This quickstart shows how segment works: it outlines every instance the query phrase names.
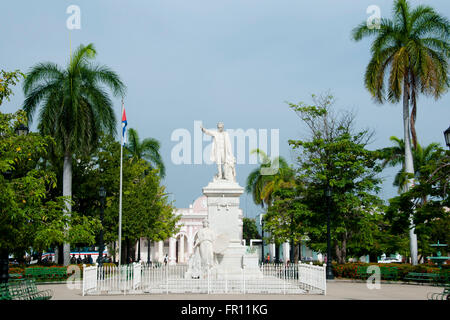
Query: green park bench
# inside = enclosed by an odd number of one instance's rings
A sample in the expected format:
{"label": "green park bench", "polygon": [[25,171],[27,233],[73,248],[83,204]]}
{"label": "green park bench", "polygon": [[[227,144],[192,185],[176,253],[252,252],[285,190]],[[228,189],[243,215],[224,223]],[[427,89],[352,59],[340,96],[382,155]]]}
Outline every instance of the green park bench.
{"label": "green park bench", "polygon": [[65,267],[50,267],[46,268],[46,267],[41,268],[37,267],[39,268],[26,268],[25,271],[25,277],[29,279],[32,278],[38,280],[45,280],[43,279],[53,280],[64,279],[67,275],[67,268]]}
{"label": "green park bench", "polygon": [[398,276],[398,268],[396,267],[380,267],[381,279],[396,280],[397,280]]}
{"label": "green park bench", "polygon": [[34,280],[23,279],[23,280],[10,281],[6,283],[0,283],[0,300],[49,300],[54,295],[51,289],[39,291]]}
{"label": "green park bench", "polygon": [[440,275],[437,273],[417,273],[411,272],[407,274],[404,279],[407,280],[420,281],[424,281],[429,282],[438,280]]}
{"label": "green park bench", "polygon": [[356,272],[356,277],[362,279],[366,279],[370,276],[367,272],[367,266],[358,266]]}
{"label": "green park bench", "polygon": [[450,300],[450,287],[445,287],[442,293],[428,293],[427,296],[428,300]]}

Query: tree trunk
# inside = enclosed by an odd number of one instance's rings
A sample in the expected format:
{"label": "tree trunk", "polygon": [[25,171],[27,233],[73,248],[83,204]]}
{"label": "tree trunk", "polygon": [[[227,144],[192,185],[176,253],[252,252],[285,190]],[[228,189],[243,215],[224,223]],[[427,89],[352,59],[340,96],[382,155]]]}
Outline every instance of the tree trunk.
{"label": "tree trunk", "polygon": [[294,245],[294,253],[292,262],[294,263],[298,263],[299,259],[299,245],[297,244],[298,245]]}
{"label": "tree trunk", "polygon": [[63,246],[64,245],[60,244],[56,246],[55,252],[57,249],[58,253],[58,257],[57,261],[55,257],[55,262],[58,264],[64,264],[64,258],[62,254],[59,254],[63,252]]}
{"label": "tree trunk", "polygon": [[126,240],[126,264],[129,264],[131,256],[130,251],[130,241],[127,237]]}
{"label": "tree trunk", "polygon": [[340,263],[346,263],[346,248],[347,238],[344,238],[342,242],[341,256],[342,262]]}
{"label": "tree trunk", "polygon": [[377,263],[378,262],[378,258],[377,254],[373,253],[369,253],[369,262],[373,263]]}
{"label": "tree trunk", "polygon": [[[338,263],[342,263],[340,262],[341,260],[341,254],[340,249],[336,241],[335,243],[335,258]],[[330,260],[329,262],[329,258],[327,255],[327,262],[326,260],[327,265],[332,262]]]}
{"label": "tree trunk", "polygon": [[[63,197],[68,197],[71,201],[72,197],[72,158],[70,153],[66,152],[64,157],[63,174]],[[63,248],[63,263],[66,267],[70,262],[70,243],[64,243]],[[64,213],[65,214],[70,217],[71,209],[71,203],[66,201],[66,209]],[[66,226],[66,232],[68,232],[68,226]]]}
{"label": "tree trunk", "polygon": [[113,244],[114,251],[113,258],[113,263],[116,264],[116,253],[117,255],[116,249],[117,251],[116,245],[116,241],[114,241]]}
{"label": "tree trunk", "polygon": [[[409,99],[409,93],[410,89],[409,82],[409,74],[406,74],[404,79],[403,96],[403,118],[404,132],[405,154],[405,172],[414,175],[414,166],[412,152],[411,148],[410,129]],[[412,216],[410,216],[410,231],[409,229],[411,259],[412,265],[417,265],[418,262],[417,257],[418,250],[417,249],[417,236],[415,233],[415,227]],[[408,191],[414,184],[414,179],[408,179],[404,192]]]}
{"label": "tree trunk", "polygon": [[9,279],[9,254],[7,250],[6,249],[2,249],[1,251],[0,249],[0,283],[7,283]]}
{"label": "tree trunk", "polygon": [[298,260],[296,261],[301,261],[302,259],[302,242],[300,241],[298,245]]}

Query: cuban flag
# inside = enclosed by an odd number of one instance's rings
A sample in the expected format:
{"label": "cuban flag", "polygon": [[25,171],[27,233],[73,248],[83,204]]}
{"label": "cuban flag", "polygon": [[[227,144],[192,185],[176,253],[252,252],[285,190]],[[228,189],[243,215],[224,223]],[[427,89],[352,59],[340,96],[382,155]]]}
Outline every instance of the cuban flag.
{"label": "cuban flag", "polygon": [[126,132],[127,122],[125,110],[123,107],[122,118],[122,130],[123,144],[124,146],[127,142],[127,137]]}

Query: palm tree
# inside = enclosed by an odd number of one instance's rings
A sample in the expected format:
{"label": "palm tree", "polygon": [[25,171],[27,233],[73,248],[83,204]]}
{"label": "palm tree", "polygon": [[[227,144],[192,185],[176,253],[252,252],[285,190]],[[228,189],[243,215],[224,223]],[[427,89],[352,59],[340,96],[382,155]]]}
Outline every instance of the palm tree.
{"label": "palm tree", "polygon": [[[394,146],[382,149],[384,156],[384,160],[382,164],[383,168],[389,166],[394,167],[400,164],[403,166],[396,175],[394,179],[393,185],[399,188],[399,194],[403,191],[407,183],[407,176],[404,170],[404,140],[397,137],[393,136],[389,138],[395,144]],[[416,147],[412,149],[415,171],[414,176],[417,180],[422,174],[422,168],[432,160],[436,158],[440,149],[440,145],[437,143],[432,143],[423,148],[418,142]]]}
{"label": "palm tree", "polygon": [[[434,96],[437,100],[447,90],[449,85],[448,70],[450,24],[446,18],[436,13],[434,9],[428,6],[418,6],[412,9],[406,0],[395,0],[393,7],[393,19],[381,19],[379,28],[368,27],[366,22],[362,23],[352,31],[352,37],[356,42],[367,36],[375,36],[371,49],[372,57],[367,67],[365,75],[365,86],[378,103],[382,103],[386,100],[396,104],[403,98],[404,154],[404,168],[406,174],[414,175],[414,167],[410,135],[412,131],[414,144],[417,143],[415,128],[417,93],[421,93]],[[411,222],[410,237],[412,263],[417,265],[417,244],[413,222]],[[408,190],[413,183],[412,179],[408,179],[405,191]],[[412,103],[412,115],[410,118],[409,109]],[[385,80],[389,83],[385,86]]]}
{"label": "palm tree", "polygon": [[[293,183],[294,173],[292,169],[283,157],[277,157],[272,160],[260,149],[251,150],[251,154],[257,153],[261,159],[261,165],[252,171],[247,178],[246,188],[245,189],[247,193],[251,193],[255,204],[263,206],[270,206],[273,199],[273,193],[280,187],[289,183]],[[278,167],[277,172],[271,172],[270,168],[275,168]]]}
{"label": "palm tree", "polygon": [[156,167],[159,169],[160,175],[163,179],[165,176],[165,167],[161,156],[159,152],[160,148],[160,142],[153,138],[147,138],[140,141],[138,134],[136,130],[131,127],[128,131],[128,142],[126,148],[130,153],[130,159],[133,160],[143,159],[149,163],[150,167]]}
{"label": "palm tree", "polygon": [[[264,208],[265,204],[269,209],[271,207],[275,197],[276,191],[282,188],[287,188],[295,186],[295,179],[294,170],[291,168],[283,157],[277,157],[271,160],[265,153],[265,152],[259,149],[251,150],[251,154],[257,154],[261,160],[261,165],[252,171],[247,178],[246,188],[245,189],[247,193],[251,193],[255,204],[260,205]],[[275,248],[275,258],[277,262],[279,258],[279,248],[278,244]]]}
{"label": "palm tree", "polygon": [[377,101],[381,103],[385,100],[385,87],[384,83],[386,70],[390,68],[387,97],[390,102],[397,103],[403,95],[403,101],[404,107],[411,104],[410,127],[414,146],[418,145],[415,127],[417,108],[417,96],[419,92],[438,99],[447,91],[449,83],[448,74],[448,59],[450,55],[449,46],[450,25],[448,19],[436,13],[434,9],[428,6],[419,6],[414,9],[411,8],[406,0],[395,0],[394,5],[394,20],[382,19],[380,29],[374,28],[370,29],[365,22],[354,29],[352,36],[357,42],[366,36],[377,35],[372,45],[372,58],[366,70],[365,79],[366,88],[370,91]]}
{"label": "palm tree", "polygon": [[[31,122],[36,111],[40,106],[38,130],[45,135],[50,135],[55,139],[57,147],[56,153],[64,158],[63,169],[63,195],[71,199],[72,195],[72,159],[74,154],[88,154],[97,146],[101,132],[114,134],[116,127],[116,121],[113,108],[113,103],[104,88],[104,84],[111,89],[114,96],[123,96],[125,92],[125,87],[117,74],[107,67],[94,64],[90,61],[96,56],[96,51],[92,43],[86,46],[80,45],[74,53],[65,70],[52,62],[40,63],[32,67],[28,73],[23,86],[25,96],[24,109],[27,113],[28,119]],[[66,243],[64,247],[64,263],[66,266],[69,262],[70,245]],[[70,215],[71,205],[68,200],[65,214]]]}

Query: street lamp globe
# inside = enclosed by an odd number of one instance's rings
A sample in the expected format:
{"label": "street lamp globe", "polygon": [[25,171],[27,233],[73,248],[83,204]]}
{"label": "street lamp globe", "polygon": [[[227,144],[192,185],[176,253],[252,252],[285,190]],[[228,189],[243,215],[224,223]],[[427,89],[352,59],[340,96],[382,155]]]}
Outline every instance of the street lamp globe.
{"label": "street lamp globe", "polygon": [[29,128],[23,124],[21,123],[15,130],[16,134],[20,136],[26,136],[29,132]]}
{"label": "street lamp globe", "polygon": [[331,197],[332,196],[332,192],[330,187],[328,187],[325,192],[326,197]]}
{"label": "street lamp globe", "polygon": [[450,149],[450,126],[448,129],[444,131],[444,135],[446,144]]}
{"label": "street lamp globe", "polygon": [[105,198],[106,196],[106,191],[104,187],[102,185],[99,190],[99,194],[100,198]]}

